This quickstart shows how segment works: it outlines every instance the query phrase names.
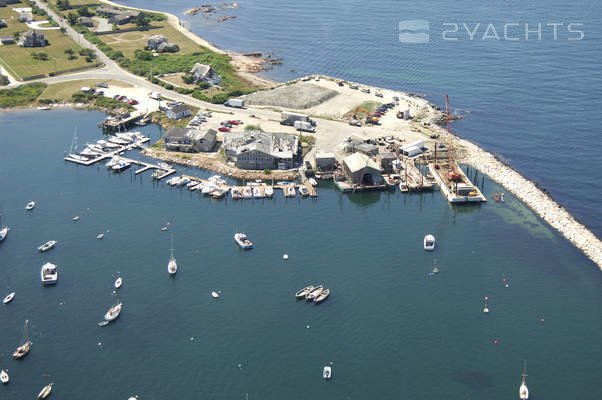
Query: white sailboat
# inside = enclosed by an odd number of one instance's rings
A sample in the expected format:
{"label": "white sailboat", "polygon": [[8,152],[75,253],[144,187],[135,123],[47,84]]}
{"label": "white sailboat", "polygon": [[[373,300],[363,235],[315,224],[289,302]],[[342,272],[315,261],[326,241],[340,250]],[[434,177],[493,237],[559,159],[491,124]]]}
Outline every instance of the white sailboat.
{"label": "white sailboat", "polygon": [[2,242],[6,237],[9,230],[8,226],[4,223],[3,222],[3,214],[1,210],[0,211],[0,242]]}
{"label": "white sailboat", "polygon": [[174,252],[173,245],[173,233],[171,237],[170,259],[168,263],[168,273],[173,276],[177,273],[177,269],[178,269],[176,261],[173,255],[173,250]]}
{"label": "white sailboat", "polygon": [[79,154],[77,139],[77,128],[75,128],[74,133],[74,135],[69,153],[69,157],[76,160],[88,162],[88,158],[80,155]]}
{"label": "white sailboat", "polygon": [[28,320],[26,320],[25,323],[24,332],[21,341],[21,345],[17,348],[13,354],[14,359],[21,359],[25,357],[29,352],[31,348],[32,343],[29,339],[28,330]]}
{"label": "white sailboat", "polygon": [[104,317],[105,321],[108,323],[118,318],[122,309],[122,304],[119,300],[119,298],[116,292],[115,293],[116,300],[115,303],[106,313]]}
{"label": "white sailboat", "polygon": [[8,384],[10,379],[8,374],[3,368],[0,372],[0,382],[5,385]]}
{"label": "white sailboat", "polygon": [[44,373],[45,381],[46,379],[46,384],[39,393],[37,397],[37,398],[41,400],[45,399],[51,394],[53,383],[48,383],[48,375]]}
{"label": "white sailboat", "polygon": [[522,375],[522,381],[521,385],[519,389],[519,398],[522,400],[528,400],[529,398],[529,391],[526,384],[526,379],[527,375],[526,370],[526,359],[524,362],[524,369]]}

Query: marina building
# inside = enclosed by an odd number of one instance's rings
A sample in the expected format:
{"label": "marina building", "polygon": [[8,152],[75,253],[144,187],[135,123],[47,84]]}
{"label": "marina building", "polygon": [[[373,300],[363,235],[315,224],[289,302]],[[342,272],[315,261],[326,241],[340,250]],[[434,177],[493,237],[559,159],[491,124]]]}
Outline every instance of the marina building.
{"label": "marina building", "polygon": [[365,186],[373,186],[381,184],[383,180],[381,174],[379,165],[371,158],[363,154],[357,152],[343,159],[342,167],[344,175],[351,184]]}
{"label": "marina building", "polygon": [[294,168],[295,164],[298,160],[299,150],[299,144],[298,137],[294,135],[278,133],[267,133],[255,130],[251,130],[239,133],[229,133],[225,136],[223,147],[228,158],[235,163],[238,168],[255,170],[279,168],[280,169],[289,169]]}
{"label": "marina building", "polygon": [[211,128],[204,131],[192,128],[170,127],[163,136],[165,149],[170,151],[191,152],[208,152],[212,150],[216,143],[216,138],[217,132]]}
{"label": "marina building", "polygon": [[380,168],[386,172],[392,172],[393,170],[393,161],[397,160],[397,158],[396,154],[391,152],[386,152],[388,153],[380,153],[376,155],[376,158],[380,166]]}
{"label": "marina building", "polygon": [[317,152],[315,156],[316,168],[321,171],[331,171],[334,169],[336,160],[334,153],[321,152]]}

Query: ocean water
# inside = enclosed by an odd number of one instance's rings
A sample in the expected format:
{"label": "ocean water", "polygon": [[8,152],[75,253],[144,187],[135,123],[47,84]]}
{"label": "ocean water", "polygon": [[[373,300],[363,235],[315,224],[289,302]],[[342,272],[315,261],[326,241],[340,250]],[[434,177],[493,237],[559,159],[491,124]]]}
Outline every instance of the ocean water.
{"label": "ocean water", "polygon": [[[56,110],[48,112],[28,111],[0,114],[0,185],[0,203],[11,231],[0,247],[0,288],[17,292],[14,302],[0,306],[0,366],[11,374],[11,384],[0,388],[1,399],[33,399],[44,384],[44,372],[55,383],[52,398],[125,399],[136,393],[141,399],[207,398],[220,399],[273,399],[305,397],[352,398],[504,399],[517,398],[524,358],[528,360],[528,384],[534,398],[600,399],[599,361],[602,357],[602,276],[596,266],[509,193],[503,205],[492,202],[475,207],[451,207],[439,192],[405,195],[395,191],[347,195],[321,183],[318,199],[286,199],[278,192],[273,200],[246,201],[212,200],[150,180],[150,171],[135,177],[132,169],[116,175],[101,166],[83,167],[62,161],[76,127],[81,143],[102,137],[96,125],[104,116],[98,112]],[[113,301],[112,284],[117,273],[125,279],[119,294],[125,306],[119,319],[105,328],[96,326]],[[295,300],[294,293],[305,285],[322,283],[331,289],[331,297],[319,306]],[[19,343],[25,318],[30,320],[31,353],[21,362],[9,357]],[[41,287],[39,269],[46,260],[59,265],[59,283],[54,287]],[[234,244],[233,233],[244,230],[256,244],[252,251],[242,251]],[[166,271],[172,232],[179,273],[172,279]],[[429,232],[437,237],[437,248],[432,254],[422,250],[422,238]],[[35,248],[51,238],[59,241],[56,248],[42,254]],[[323,365],[333,365],[333,379],[325,382],[321,376]],[[155,141],[161,133],[158,127],[143,128]],[[497,191],[501,188],[486,178],[484,190]],[[490,314],[483,314],[484,296],[489,296]],[[38,201],[33,212],[23,210],[30,200]],[[210,297],[211,290],[224,291],[218,300]],[[435,262],[441,273],[429,277]],[[179,172],[210,175],[178,167]],[[159,230],[169,222],[168,232]]]}
{"label": "ocean water", "polygon": [[[284,81],[308,74],[321,73],[368,84],[426,94],[431,101],[444,108],[445,93],[450,95],[452,109],[459,114],[470,111],[470,117],[454,123],[454,130],[460,136],[480,144],[550,192],[552,196],[598,236],[602,236],[602,220],[599,208],[602,191],[594,172],[602,169],[602,159],[598,152],[600,128],[598,121],[602,82],[602,31],[598,16],[602,14],[602,5],[599,1],[471,0],[451,3],[439,0],[423,1],[379,1],[368,3],[356,0],[282,2],[273,0],[239,0],[239,8],[221,10],[219,16],[233,15],[238,18],[221,23],[201,13],[194,16],[183,15],[188,8],[200,5],[184,0],[121,0],[122,4],[165,11],[178,15],[191,30],[222,48],[237,51],[262,51],[283,58],[283,65],[265,73],[269,77]],[[417,20],[429,21],[429,41],[425,43],[403,43],[399,41],[400,21]],[[554,27],[547,24],[558,24],[554,40]],[[541,37],[536,33],[541,23]]]}

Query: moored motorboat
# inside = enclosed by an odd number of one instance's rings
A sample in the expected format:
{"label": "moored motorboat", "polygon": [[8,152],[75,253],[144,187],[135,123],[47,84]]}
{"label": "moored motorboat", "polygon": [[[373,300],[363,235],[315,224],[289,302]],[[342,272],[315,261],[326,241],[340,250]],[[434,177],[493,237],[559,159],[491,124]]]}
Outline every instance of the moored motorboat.
{"label": "moored motorboat", "polygon": [[318,295],[314,298],[314,302],[318,304],[324,301],[329,295],[330,291],[327,287],[327,289],[322,290],[319,295]]}
{"label": "moored motorboat", "polygon": [[89,148],[87,148],[85,149],[79,153],[80,155],[89,159],[98,157],[101,154]]}
{"label": "moored motorboat", "polygon": [[294,185],[291,185],[287,186],[285,190],[286,190],[286,196],[289,197],[295,197],[296,195],[296,190]]}
{"label": "moored motorboat", "polygon": [[15,292],[10,292],[3,300],[3,304],[7,304],[11,302],[14,298],[15,296]]}
{"label": "moored motorboat", "polygon": [[120,163],[121,162],[121,158],[117,156],[114,156],[105,164],[107,168],[111,168],[116,165]]}
{"label": "moored motorboat", "polygon": [[10,229],[6,226],[1,229],[0,230],[0,242],[4,240],[6,237],[9,230]]}
{"label": "moored motorboat", "polygon": [[308,180],[311,185],[315,187],[316,185],[317,187],[317,181],[313,178],[309,178],[309,180]]}
{"label": "moored motorboat", "polygon": [[58,279],[58,275],[57,266],[54,264],[47,262],[42,266],[40,274],[41,278],[42,285],[52,285],[57,283]]}
{"label": "moored motorboat", "polygon": [[131,163],[123,161],[122,161],[117,164],[111,167],[113,171],[120,172],[121,172],[131,167]]}
{"label": "moored motorboat", "polygon": [[202,194],[204,195],[208,195],[219,189],[219,187],[218,186],[211,183],[206,183],[203,187],[201,191]]}
{"label": "moored motorboat", "polygon": [[120,145],[124,146],[129,144],[131,143],[127,141],[117,137],[112,137],[108,139],[109,142]]}
{"label": "moored motorboat", "polygon": [[212,291],[211,294],[212,297],[215,298],[219,298],[219,293],[215,291]]}
{"label": "moored motorboat", "polygon": [[256,187],[253,188],[253,194],[254,198],[264,198],[265,196],[264,192],[262,191],[261,187],[256,186]]}
{"label": "moored motorboat", "polygon": [[100,146],[104,148],[111,149],[116,149],[120,147],[118,144],[112,143],[105,140],[98,140],[97,143]]}
{"label": "moored motorboat", "polygon": [[9,376],[5,370],[1,370],[0,375],[0,382],[5,385],[8,384],[10,379]]}
{"label": "moored motorboat", "polygon": [[305,186],[301,185],[299,188],[300,195],[303,197],[305,197],[309,196],[309,191]]}
{"label": "moored motorboat", "polygon": [[194,191],[199,183],[199,182],[195,180],[191,180],[186,186],[190,191]]}
{"label": "moored motorboat", "polygon": [[117,289],[119,289],[122,285],[123,281],[121,277],[118,277],[114,283],[114,287]]}
{"label": "moored motorboat", "polygon": [[27,210],[32,210],[35,206],[36,205],[35,201],[32,201],[28,203],[25,208]]}
{"label": "moored motorboat", "polygon": [[179,181],[177,185],[178,186],[182,186],[186,185],[191,182],[191,179],[187,177],[182,177]]}
{"label": "moored motorboat", "polygon": [[232,199],[237,200],[242,198],[243,197],[241,192],[239,188],[235,187],[232,187],[231,190],[231,195]]}
{"label": "moored motorboat", "polygon": [[325,366],[323,369],[323,378],[328,380],[329,379],[330,379],[332,375],[332,371],[330,366]]}
{"label": "moored motorboat", "polygon": [[526,379],[527,375],[526,370],[526,359],[524,362],[524,369],[522,375],[522,380],[521,385],[519,389],[519,398],[522,400],[528,400],[529,398],[529,391],[526,384]]}
{"label": "moored motorboat", "polygon": [[311,301],[315,299],[318,295],[320,295],[323,290],[323,286],[321,285],[319,285],[307,293],[305,297],[307,299],[305,300]]}
{"label": "moored motorboat", "polygon": [[233,236],[238,245],[245,250],[254,248],[253,247],[253,243],[247,238],[246,234],[242,233],[237,233]]}
{"label": "moored motorboat", "polygon": [[57,242],[58,241],[52,240],[51,240],[38,247],[38,249],[40,252],[44,252],[49,250],[55,246]]}
{"label": "moored motorboat", "polygon": [[212,192],[211,195],[214,199],[219,199],[224,198],[229,189],[224,187],[222,187]]}
{"label": "moored motorboat", "polygon": [[432,235],[429,234],[424,237],[423,246],[424,246],[424,250],[430,251],[434,250],[435,244],[435,237]]}
{"label": "moored motorboat", "polygon": [[73,219],[73,221],[77,221],[81,218],[78,216],[74,216]]}
{"label": "moored motorboat", "polygon": [[104,236],[104,234],[102,233],[99,234],[95,237],[99,240],[103,238]]}
{"label": "moored motorboat", "polygon": [[266,197],[272,198],[271,197],[273,196],[274,192],[273,187],[271,186],[266,186],[264,190]]}
{"label": "moored motorboat", "polygon": [[298,291],[295,296],[298,300],[299,299],[305,298],[306,295],[314,289],[314,286],[310,285]]}
{"label": "moored motorboat", "polygon": [[115,136],[120,139],[128,143],[133,143],[135,140],[132,135],[131,135],[127,133],[116,133]]}
{"label": "moored motorboat", "polygon": [[245,199],[249,199],[253,198],[253,191],[251,187],[247,186],[244,186],[242,190],[242,194]]}

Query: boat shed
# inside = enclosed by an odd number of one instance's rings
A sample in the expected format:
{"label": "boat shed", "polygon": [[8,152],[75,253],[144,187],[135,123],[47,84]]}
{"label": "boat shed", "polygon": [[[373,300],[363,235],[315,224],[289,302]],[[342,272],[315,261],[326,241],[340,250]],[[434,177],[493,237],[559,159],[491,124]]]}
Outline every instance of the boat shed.
{"label": "boat shed", "polygon": [[379,165],[371,158],[361,153],[355,153],[343,159],[343,171],[348,181],[355,185],[372,186],[380,184],[382,182],[382,178]]}
{"label": "boat shed", "polygon": [[354,146],[354,150],[363,154],[370,156],[374,156],[379,153],[377,152],[379,151],[378,146],[368,143],[362,143]]}
{"label": "boat shed", "polygon": [[335,155],[333,153],[319,152],[315,154],[316,167],[322,171],[330,171],[334,169],[334,165],[336,161]]}
{"label": "boat shed", "polygon": [[388,153],[380,153],[376,155],[377,160],[379,163],[381,168],[386,171],[392,171],[393,167],[392,164],[394,160],[398,160],[396,154],[391,152],[386,152]]}

